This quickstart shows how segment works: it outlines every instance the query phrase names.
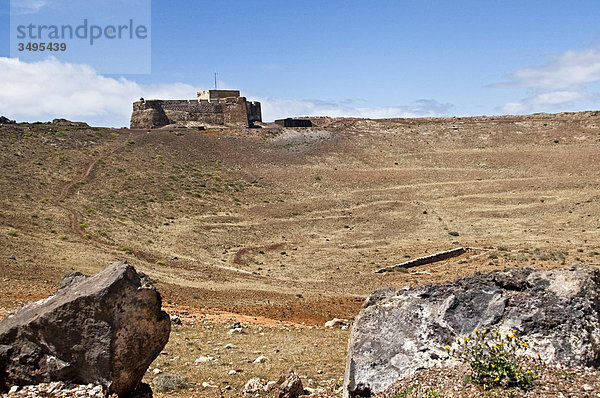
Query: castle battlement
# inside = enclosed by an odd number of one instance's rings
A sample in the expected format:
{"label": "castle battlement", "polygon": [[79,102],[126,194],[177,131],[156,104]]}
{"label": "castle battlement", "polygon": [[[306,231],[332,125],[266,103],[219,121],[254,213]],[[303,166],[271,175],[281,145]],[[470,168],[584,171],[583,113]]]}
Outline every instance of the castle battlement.
{"label": "castle battlement", "polygon": [[133,110],[130,127],[136,129],[158,128],[172,124],[198,124],[219,125],[241,127],[251,127],[253,123],[262,121],[261,108],[260,102],[251,102],[240,96],[239,90],[205,90],[197,93],[197,99],[171,100],[161,100],[157,99],[147,100],[141,99],[133,103]]}

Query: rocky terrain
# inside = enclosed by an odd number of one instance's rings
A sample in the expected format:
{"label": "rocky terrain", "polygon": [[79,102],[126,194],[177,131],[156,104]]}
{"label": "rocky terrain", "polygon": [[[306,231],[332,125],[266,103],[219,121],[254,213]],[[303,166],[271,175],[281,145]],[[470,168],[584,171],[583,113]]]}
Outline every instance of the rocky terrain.
{"label": "rocky terrain", "polygon": [[[594,266],[599,264],[600,190],[600,113],[587,112],[569,114],[462,118],[377,120],[314,118],[312,129],[290,129],[267,125],[254,129],[162,129],[152,130],[104,129],[66,123],[32,124],[4,124],[0,126],[0,266],[0,316],[29,301],[44,298],[56,290],[63,274],[72,270],[92,274],[118,259],[125,259],[156,281],[170,315],[178,315],[183,323],[175,326],[169,343],[144,378],[149,383],[166,372],[186,377],[185,387],[169,396],[232,396],[239,393],[251,377],[276,381],[283,370],[294,369],[307,389],[340,395],[349,330],[324,328],[324,323],[334,317],[353,319],[368,294],[383,287],[403,288],[511,267],[551,268],[576,262]],[[456,247],[480,248],[446,260],[394,272],[374,273],[381,268]],[[228,334],[234,322],[241,322],[243,334]],[[213,360],[195,363],[198,358],[211,356]],[[262,354],[270,360],[253,363]]]}
{"label": "rocky terrain", "polygon": [[398,381],[408,378],[421,369],[449,367],[456,365],[457,359],[448,355],[451,350],[462,350],[468,338],[476,339],[496,333],[500,336],[510,336],[505,339],[491,338],[490,344],[511,344],[516,337],[523,340],[518,346],[523,357],[529,357],[531,362],[538,361],[563,367],[597,367],[600,363],[600,353],[597,343],[600,338],[600,320],[598,312],[600,272],[597,268],[574,265],[550,270],[538,270],[528,267],[511,269],[459,279],[454,282],[427,285],[413,289],[385,289],[374,292],[365,302],[355,322],[349,344],[345,383],[346,396],[369,396],[393,388]]}

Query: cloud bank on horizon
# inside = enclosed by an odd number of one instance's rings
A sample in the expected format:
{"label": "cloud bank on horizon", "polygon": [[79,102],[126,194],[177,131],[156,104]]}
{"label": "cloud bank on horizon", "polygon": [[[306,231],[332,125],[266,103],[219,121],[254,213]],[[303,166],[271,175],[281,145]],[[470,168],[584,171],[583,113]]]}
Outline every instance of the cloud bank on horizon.
{"label": "cloud bank on horizon", "polygon": [[[64,63],[51,58],[41,62],[27,63],[14,58],[0,57],[0,108],[4,115],[22,121],[50,120],[56,117],[85,121],[91,124],[114,127],[128,126],[133,101],[140,98],[182,99],[194,97],[196,92],[203,88],[184,83],[143,85],[125,78],[111,78],[99,74],[90,66]],[[524,88],[529,92],[525,98],[498,106],[498,110],[505,113],[553,112],[574,106],[584,100],[596,102],[599,94],[593,92],[593,85],[600,82],[600,50],[593,48],[577,51],[568,51],[551,57],[545,65],[522,68],[511,73],[506,81],[489,85],[488,89],[507,88]],[[285,117],[302,116],[362,117],[369,118],[418,117],[449,116],[455,105],[448,103],[441,103],[433,99],[420,99],[409,105],[378,107],[361,106],[360,100],[349,100],[340,102],[253,97],[249,99],[262,101],[263,119],[267,121]]]}
{"label": "cloud bank on horizon", "polygon": [[556,111],[564,107],[573,106],[577,101],[584,100],[597,101],[598,95],[591,92],[588,87],[594,83],[600,82],[600,52],[596,47],[579,51],[567,51],[561,54],[551,56],[549,62],[540,66],[522,68],[510,74],[507,81],[494,84],[490,87],[525,88],[529,90],[530,95],[518,101],[505,103],[500,109],[504,112],[511,113],[523,113],[543,111]]}
{"label": "cloud bank on horizon", "polygon": [[[145,85],[123,78],[116,79],[102,76],[89,66],[64,63],[54,59],[31,63],[24,62],[17,59],[0,57],[0,109],[11,118],[23,121],[50,120],[57,117],[85,121],[94,125],[115,127],[128,126],[132,108],[132,102],[140,98],[179,99],[194,98],[196,92],[204,89],[183,83]],[[374,118],[438,116],[446,115],[453,105],[425,99],[417,100],[414,105],[382,107],[360,107],[352,106],[353,101],[338,103],[315,100],[292,100],[256,97],[250,99],[261,101],[264,121],[269,121],[279,118],[294,116],[370,117]]]}

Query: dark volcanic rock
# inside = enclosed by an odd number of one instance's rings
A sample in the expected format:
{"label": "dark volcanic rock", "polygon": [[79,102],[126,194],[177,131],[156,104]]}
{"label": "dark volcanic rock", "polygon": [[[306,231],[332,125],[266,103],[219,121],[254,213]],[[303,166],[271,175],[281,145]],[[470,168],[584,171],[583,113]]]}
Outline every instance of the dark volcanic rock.
{"label": "dark volcanic rock", "polygon": [[15,120],[11,120],[7,118],[4,116],[0,116],[0,124],[15,124],[16,122]]}
{"label": "dark volcanic rock", "polygon": [[57,118],[52,121],[53,126],[54,125],[60,126],[75,127],[79,127],[83,128],[84,127],[89,127],[88,123],[82,122],[76,122],[72,121],[62,118]]}
{"label": "dark volcanic rock", "polygon": [[53,296],[27,305],[0,322],[0,391],[6,391],[11,385],[27,385],[60,380],[82,384],[92,383],[104,386],[108,392],[124,396],[137,386],[150,364],[167,343],[170,331],[170,322],[168,314],[161,310],[161,298],[148,277],[137,273],[133,267],[125,262],[118,262],[110,265],[96,275],[86,277],[78,273],[68,274],[61,283],[61,287]]}
{"label": "dark volcanic rock", "polygon": [[475,328],[495,330],[505,333],[514,328],[529,343],[528,354],[533,356],[539,351],[543,360],[569,366],[585,365],[597,367],[600,363],[600,269],[578,265],[554,270],[536,270],[532,268],[518,268],[459,279],[453,283],[435,284],[397,291],[390,289],[374,292],[366,301],[357,317],[350,337],[345,379],[344,397],[367,396],[382,391],[419,369],[442,365],[445,360],[444,344],[453,345],[457,338],[470,334]]}

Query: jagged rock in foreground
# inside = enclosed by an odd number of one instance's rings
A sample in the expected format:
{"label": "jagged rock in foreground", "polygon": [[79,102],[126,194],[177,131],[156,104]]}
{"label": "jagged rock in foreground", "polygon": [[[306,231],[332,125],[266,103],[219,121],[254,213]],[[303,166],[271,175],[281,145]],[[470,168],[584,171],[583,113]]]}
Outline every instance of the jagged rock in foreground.
{"label": "jagged rock in foreground", "polygon": [[303,384],[300,378],[292,369],[288,371],[283,371],[280,376],[274,387],[273,392],[274,390],[273,398],[296,398],[304,394],[304,389]]}
{"label": "jagged rock in foreground", "polygon": [[529,354],[541,353],[541,359],[567,366],[599,366],[600,362],[600,269],[576,265],[564,268],[549,270],[536,270],[532,268],[517,268],[459,279],[452,283],[433,284],[411,289],[394,290],[390,289],[376,291],[366,301],[356,319],[350,338],[344,386],[344,397],[368,396],[385,390],[401,379],[414,373],[417,369],[443,365],[446,354],[442,346],[453,344],[457,337],[469,335],[475,328],[505,331],[516,329],[529,344]]}
{"label": "jagged rock in foreground", "polygon": [[86,384],[90,383],[102,385],[108,393],[115,393],[122,397],[130,392],[141,380],[147,368],[167,343],[170,332],[170,322],[168,314],[161,310],[161,298],[148,277],[137,273],[133,267],[125,262],[115,262],[97,274],[87,277],[79,273],[72,273],[65,276],[58,291],[53,296],[27,305],[0,322],[0,391],[7,391],[12,385],[28,385],[54,381],[64,381]]}

